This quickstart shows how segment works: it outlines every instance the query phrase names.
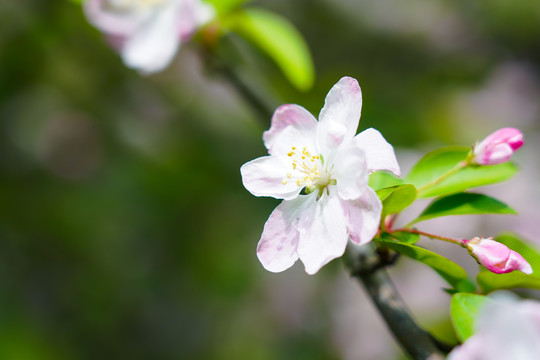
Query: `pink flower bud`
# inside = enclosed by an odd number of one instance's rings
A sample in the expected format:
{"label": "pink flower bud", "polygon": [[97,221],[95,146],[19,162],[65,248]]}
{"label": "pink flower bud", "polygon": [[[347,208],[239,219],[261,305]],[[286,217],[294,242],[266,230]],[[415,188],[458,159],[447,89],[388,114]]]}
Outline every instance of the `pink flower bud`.
{"label": "pink flower bud", "polygon": [[474,147],[474,160],[477,164],[484,165],[493,165],[503,163],[509,161],[512,154],[520,148],[524,144],[523,135],[520,130],[513,128],[503,128],[496,131],[488,136]]}
{"label": "pink flower bud", "polygon": [[515,270],[518,270],[526,274],[531,274],[533,271],[529,263],[518,253],[510,249],[505,245],[495,241],[490,238],[485,239],[476,237],[470,240],[464,239],[462,243],[479,263],[492,272],[499,274],[511,272]]}

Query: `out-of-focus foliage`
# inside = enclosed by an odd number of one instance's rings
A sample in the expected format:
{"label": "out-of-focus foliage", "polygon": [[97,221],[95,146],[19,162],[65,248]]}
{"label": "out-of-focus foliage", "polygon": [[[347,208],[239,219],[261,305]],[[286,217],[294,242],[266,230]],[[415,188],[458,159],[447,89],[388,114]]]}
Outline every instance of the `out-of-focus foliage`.
{"label": "out-of-focus foliage", "polygon": [[484,293],[489,293],[496,290],[521,288],[540,289],[540,277],[533,275],[525,274],[521,272],[517,271],[505,274],[496,274],[485,270],[478,273],[477,277],[477,281]]}
{"label": "out-of-focus foliage", "polygon": [[255,9],[247,9],[236,14],[229,20],[228,25],[231,29],[244,37],[260,48],[274,60],[292,84],[301,90],[307,91],[313,84],[314,80],[314,70],[310,52],[302,36],[286,19],[271,12]]}
{"label": "out-of-focus foliage", "polygon": [[525,258],[529,263],[533,269],[536,274],[540,274],[540,251],[537,246],[521,238],[515,234],[509,232],[505,232],[498,235],[495,240],[507,246],[511,249],[517,252]]}
{"label": "out-of-focus foliage", "polygon": [[216,10],[218,14],[226,14],[233,10],[238,8],[243,4],[249,1],[247,0],[205,0],[205,1],[213,6]]}
{"label": "out-of-focus foliage", "polygon": [[[197,45],[185,45],[167,72],[147,78],[127,69],[100,33],[87,23],[78,6],[66,0],[0,1],[0,294],[0,359],[93,359],[97,358],[164,359],[357,359],[355,348],[360,343],[366,360],[394,358],[394,347],[364,318],[373,313],[368,302],[360,320],[350,314],[351,308],[336,306],[346,295],[338,292],[336,276],[343,272],[340,262],[333,262],[315,277],[306,276],[299,266],[282,275],[269,274],[259,265],[254,251],[264,223],[276,201],[255,201],[241,185],[239,167],[245,162],[265,153],[259,138],[269,122],[253,110],[217,70],[208,70]],[[417,0],[413,1],[280,0],[249,3],[285,17],[299,29],[313,54],[317,79],[312,90],[304,93],[292,87],[272,60],[234,33],[227,34],[219,50],[250,87],[271,104],[299,103],[315,114],[328,89],[344,74],[357,78],[362,86],[364,101],[361,130],[374,125],[397,149],[430,150],[439,145],[470,144],[501,126],[520,126],[533,140],[539,129],[536,109],[540,66],[538,2]],[[418,305],[427,295],[404,292],[410,306]],[[512,193],[500,198],[518,211]],[[355,333],[349,327],[367,325],[369,330]],[[365,305],[354,298],[354,309]],[[535,216],[533,209],[519,216]],[[532,187],[526,196],[536,196]]]}

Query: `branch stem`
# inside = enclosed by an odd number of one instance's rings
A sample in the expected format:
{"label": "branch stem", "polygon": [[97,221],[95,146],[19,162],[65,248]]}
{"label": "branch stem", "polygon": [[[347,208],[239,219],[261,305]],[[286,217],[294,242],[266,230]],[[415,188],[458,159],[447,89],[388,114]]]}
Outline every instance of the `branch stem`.
{"label": "branch stem", "polygon": [[[348,247],[346,261],[351,271],[351,275],[361,282],[368,293],[396,339],[413,360],[442,360],[443,356],[432,336],[415,322],[391,281],[385,268],[388,263],[388,254],[378,253],[372,245],[367,245],[359,247]],[[394,258],[389,261],[393,262]]]}

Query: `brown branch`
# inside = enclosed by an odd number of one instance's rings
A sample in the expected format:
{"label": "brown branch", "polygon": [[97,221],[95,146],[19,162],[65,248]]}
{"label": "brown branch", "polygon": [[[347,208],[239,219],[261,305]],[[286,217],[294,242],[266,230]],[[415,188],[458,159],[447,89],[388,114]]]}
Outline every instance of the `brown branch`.
{"label": "brown branch", "polygon": [[413,360],[443,360],[443,356],[431,334],[420,327],[414,320],[396,290],[389,277],[385,267],[395,261],[396,257],[385,251],[377,251],[373,244],[361,246],[349,246],[346,253],[345,261],[352,275],[362,283],[396,339]]}

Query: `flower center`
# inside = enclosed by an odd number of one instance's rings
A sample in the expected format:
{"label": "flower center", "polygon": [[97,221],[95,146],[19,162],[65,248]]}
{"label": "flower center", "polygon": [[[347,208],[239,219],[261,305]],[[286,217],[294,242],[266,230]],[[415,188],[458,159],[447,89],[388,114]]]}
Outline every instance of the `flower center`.
{"label": "flower center", "polygon": [[313,155],[305,146],[301,150],[294,145],[287,154],[290,160],[291,164],[290,170],[282,180],[282,184],[285,185],[290,181],[295,181],[297,186],[306,188],[306,193],[310,193],[316,190],[322,191],[329,185],[336,185],[336,180],[332,178],[332,174],[324,165],[324,160],[322,155]]}

